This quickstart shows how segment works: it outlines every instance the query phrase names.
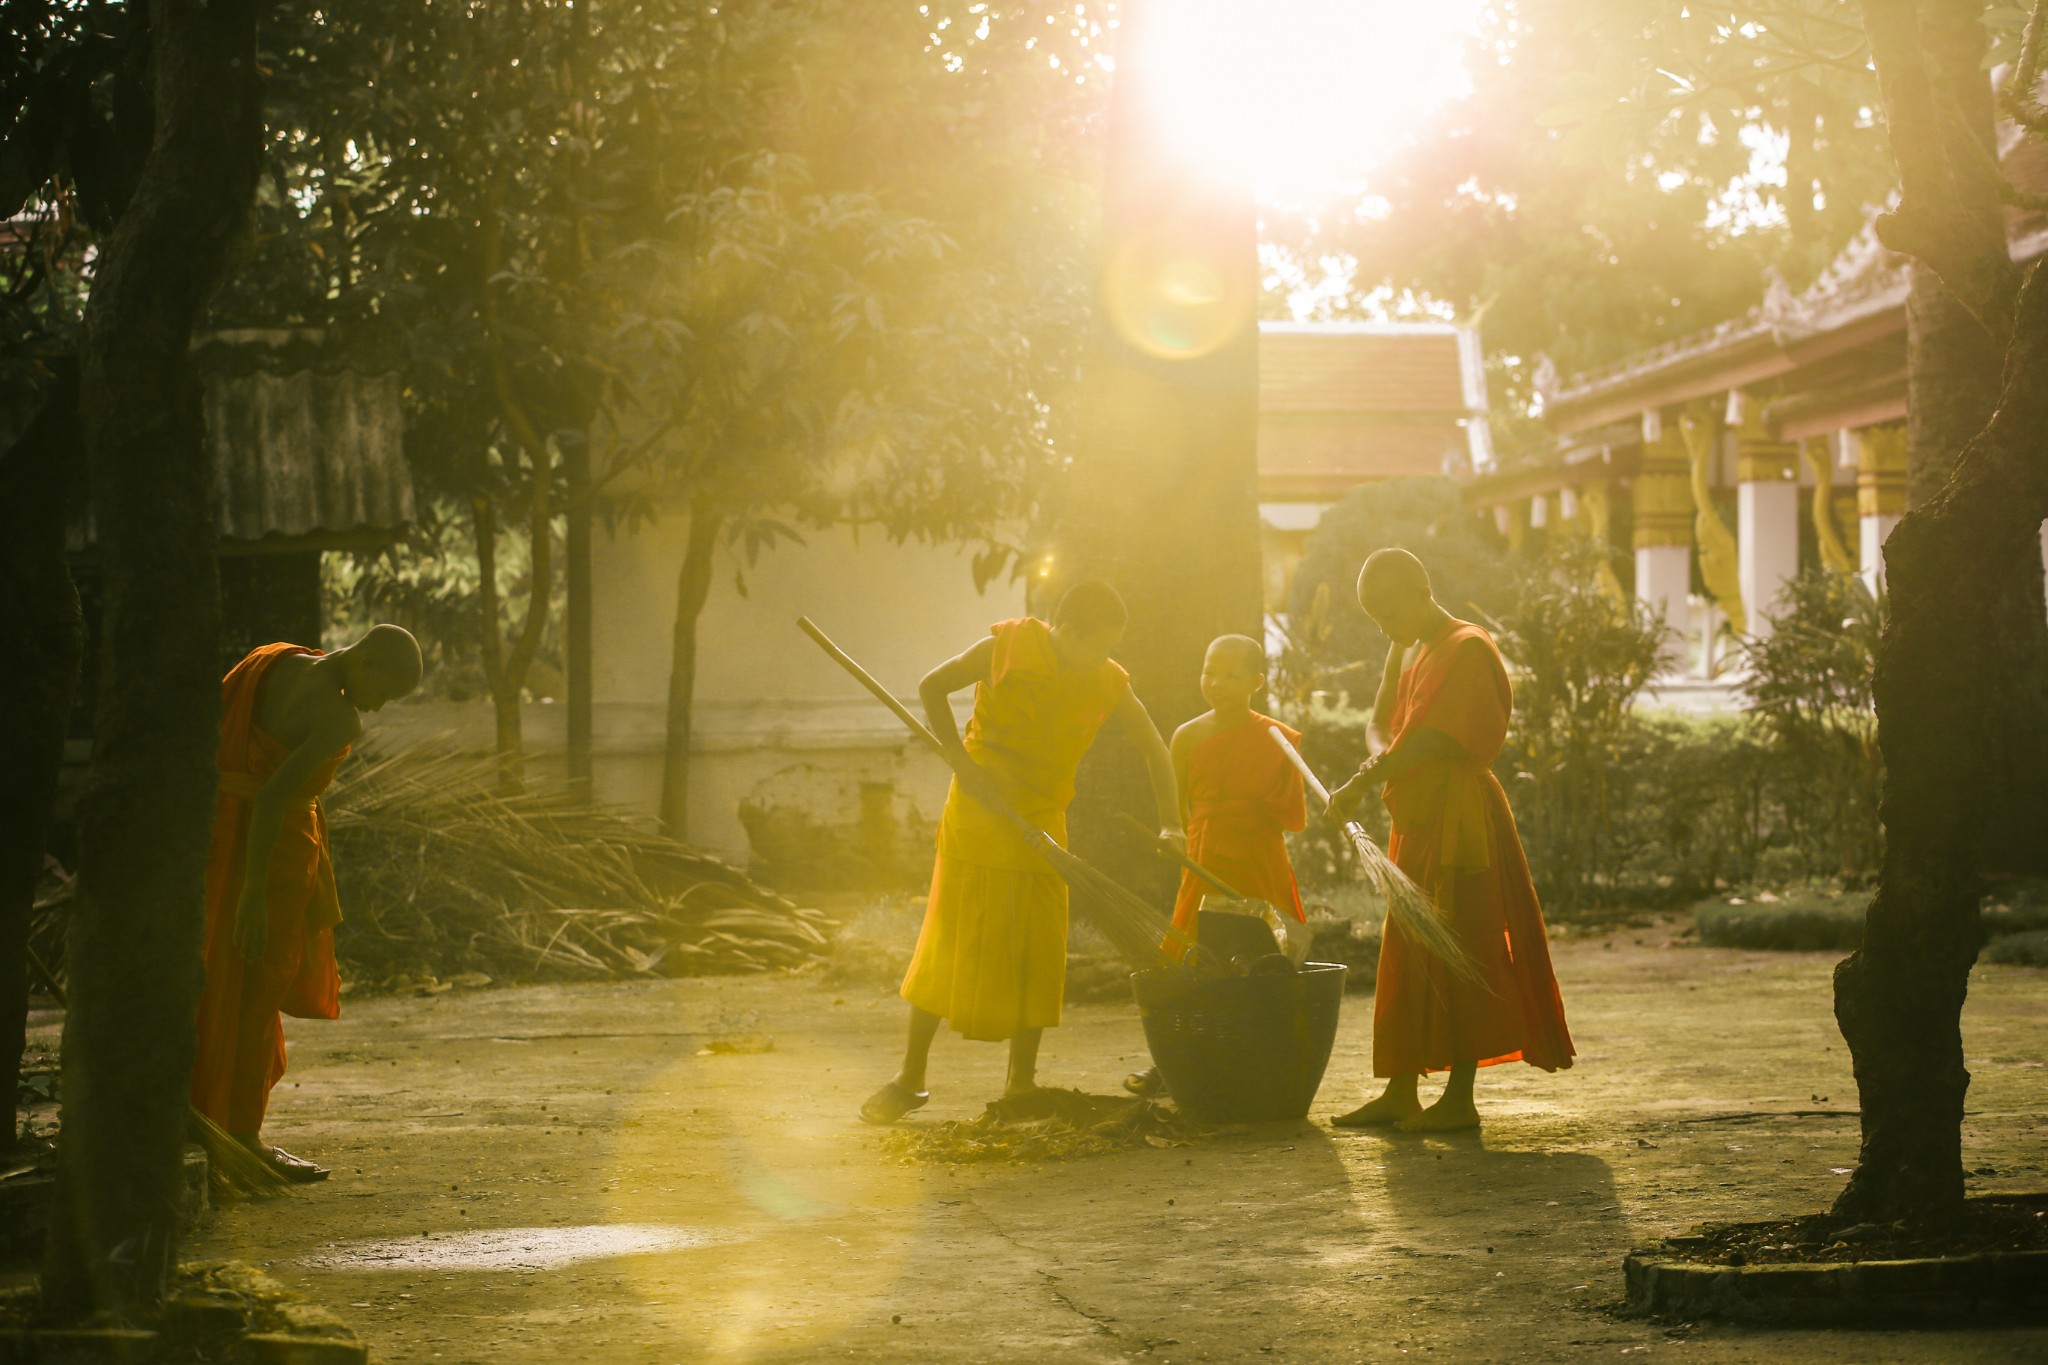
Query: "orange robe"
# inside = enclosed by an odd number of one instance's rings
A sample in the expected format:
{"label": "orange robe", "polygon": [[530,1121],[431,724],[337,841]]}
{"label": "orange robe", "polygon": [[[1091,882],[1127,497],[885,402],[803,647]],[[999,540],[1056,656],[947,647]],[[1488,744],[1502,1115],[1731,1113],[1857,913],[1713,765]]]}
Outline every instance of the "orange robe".
{"label": "orange robe", "polygon": [[1383,936],[1374,1013],[1374,1073],[1383,1077],[1440,1070],[1462,1060],[1485,1065],[1521,1059],[1548,1071],[1569,1067],[1574,1054],[1548,952],[1543,917],[1504,790],[1490,768],[1506,736],[1512,702],[1507,673],[1490,635],[1478,626],[1455,620],[1426,642],[1399,679],[1392,733],[1393,748],[1414,730],[1433,729],[1456,741],[1464,756],[1421,763],[1383,790],[1392,819],[1391,857],[1435,900],[1480,971],[1480,983],[1462,982],[1414,946],[1390,923]]}
{"label": "orange robe", "polygon": [[332,930],[341,917],[329,855],[326,825],[316,797],[326,788],[341,757],[321,769],[287,807],[267,873],[268,935],[264,950],[252,964],[233,943],[236,913],[244,883],[253,798],[290,752],[255,724],[255,702],[269,666],[283,655],[320,653],[291,644],[270,644],[253,651],[227,675],[223,685],[223,721],[217,760],[219,772],[207,882],[205,978],[198,1015],[198,1050],[191,1091],[191,1105],[232,1134],[247,1136],[260,1132],[270,1091],[287,1069],[281,1016],[334,1019],[339,1014],[339,982]]}
{"label": "orange robe", "polygon": [[[956,780],[950,789],[938,833],[938,848],[923,926],[900,993],[911,1004],[941,1017],[966,1038],[995,1041],[1060,1022],[1066,960],[1068,901],[1066,884],[1006,822],[963,793]],[[1060,668],[1048,624],[1027,617],[991,627],[996,642],[990,680],[979,684],[963,744],[1021,815],[1063,845],[1077,765],[1125,692],[1128,675],[1113,661],[1085,674]]]}
{"label": "orange robe", "polygon": [[[1305,918],[1283,833],[1305,828],[1306,811],[1303,779],[1267,733],[1274,729],[1299,746],[1299,732],[1255,712],[1248,721],[1210,735],[1188,755],[1188,857],[1245,897],[1266,901],[1299,921]],[[1184,870],[1172,922],[1192,942],[1199,909],[1209,886]]]}

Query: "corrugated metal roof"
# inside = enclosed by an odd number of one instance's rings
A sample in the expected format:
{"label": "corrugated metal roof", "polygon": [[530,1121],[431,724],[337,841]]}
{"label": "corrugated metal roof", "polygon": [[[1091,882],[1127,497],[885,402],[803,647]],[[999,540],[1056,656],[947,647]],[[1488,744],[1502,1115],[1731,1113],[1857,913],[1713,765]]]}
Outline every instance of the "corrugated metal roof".
{"label": "corrugated metal roof", "polygon": [[208,374],[203,382],[207,451],[213,467],[213,511],[222,537],[242,541],[400,528],[414,517],[413,487],[404,454],[402,402],[397,376],[306,369],[280,375],[259,370],[238,374]]}

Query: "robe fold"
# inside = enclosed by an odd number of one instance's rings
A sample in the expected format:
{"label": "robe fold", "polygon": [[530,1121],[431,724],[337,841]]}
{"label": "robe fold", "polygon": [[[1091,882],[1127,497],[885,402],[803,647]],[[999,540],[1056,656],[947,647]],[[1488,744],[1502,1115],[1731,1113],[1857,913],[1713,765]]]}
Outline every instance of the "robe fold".
{"label": "robe fold", "polygon": [[[1216,732],[1201,742],[1188,756],[1188,857],[1245,897],[1266,902],[1299,921],[1305,918],[1283,833],[1303,829],[1307,820],[1303,779],[1267,733],[1274,729],[1299,746],[1299,732],[1255,712],[1247,721]],[[1197,913],[1209,886],[1184,870],[1174,908],[1173,923],[1192,942],[1197,926]]]}
{"label": "robe fold", "polygon": [[345,752],[320,769],[287,805],[267,874],[268,934],[263,952],[251,963],[234,944],[235,919],[246,876],[248,836],[254,798],[290,751],[257,726],[255,705],[269,666],[282,656],[321,652],[281,642],[253,650],[223,681],[223,723],[216,761],[219,771],[207,881],[205,978],[198,1014],[198,1047],[191,1092],[191,1105],[230,1133],[247,1137],[260,1133],[270,1092],[287,1068],[281,1016],[333,1019],[339,1015],[339,982],[332,929],[341,917],[319,799]]}
{"label": "robe fold", "polygon": [[[1003,819],[964,794],[956,780],[950,788],[938,832],[936,858],[924,921],[900,994],[910,1004],[939,1016],[966,1038],[992,1041],[1008,1039],[1025,1029],[1055,1026],[1061,1021],[1069,903],[1066,884]],[[1113,661],[1085,673],[1061,669],[1047,623],[1026,617],[990,627],[996,643],[990,679],[977,684],[973,712],[962,743],[1021,815],[1065,846],[1066,814],[1079,762],[1122,697],[1128,677]]]}
{"label": "robe fold", "polygon": [[1434,899],[1481,973],[1480,983],[1462,982],[1414,946],[1390,923],[1383,934],[1374,1013],[1374,1073],[1382,1077],[1441,1070],[1463,1060],[1488,1065],[1520,1059],[1547,1071],[1569,1067],[1574,1054],[1549,956],[1543,917],[1506,795],[1490,767],[1506,737],[1512,702],[1508,676],[1492,638],[1479,626],[1454,620],[1425,642],[1399,678],[1390,747],[1416,730],[1432,729],[1457,742],[1461,756],[1422,763],[1386,785],[1383,793],[1393,821],[1389,855]]}

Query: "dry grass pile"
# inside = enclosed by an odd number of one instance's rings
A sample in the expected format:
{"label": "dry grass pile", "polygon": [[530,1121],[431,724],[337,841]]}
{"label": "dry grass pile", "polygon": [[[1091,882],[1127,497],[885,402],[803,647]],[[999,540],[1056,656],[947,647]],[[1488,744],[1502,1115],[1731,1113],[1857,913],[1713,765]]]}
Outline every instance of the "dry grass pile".
{"label": "dry grass pile", "polygon": [[891,1132],[882,1138],[883,1146],[904,1164],[960,1164],[1070,1160],[1138,1147],[1179,1147],[1223,1130],[1188,1119],[1169,1101],[1092,1094],[1070,1089],[1046,1088],[989,1102],[982,1116],[970,1121],[948,1121]]}
{"label": "dry grass pile", "polygon": [[367,984],[482,972],[499,978],[572,979],[741,973],[803,967],[824,960],[831,922],[818,910],[801,907],[716,858],[641,829],[618,812],[583,802],[564,782],[531,781],[517,795],[498,792],[492,759],[419,746],[346,766],[325,801],[344,913],[336,944],[348,977]]}

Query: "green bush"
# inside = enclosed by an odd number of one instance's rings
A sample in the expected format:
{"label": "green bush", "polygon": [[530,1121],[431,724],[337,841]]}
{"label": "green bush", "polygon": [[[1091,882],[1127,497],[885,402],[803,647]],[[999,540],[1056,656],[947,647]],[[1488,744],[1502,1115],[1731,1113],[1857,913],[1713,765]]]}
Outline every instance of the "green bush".
{"label": "green bush", "polygon": [[1775,903],[1715,904],[1700,907],[1695,913],[1695,927],[1701,942],[1710,946],[1771,950],[1851,952],[1861,944],[1865,905],[1862,899],[1796,898]]}
{"label": "green bush", "polygon": [[1786,607],[1768,636],[1746,642],[1743,652],[1749,675],[1744,684],[1749,716],[1767,737],[1772,755],[1771,776],[1783,814],[1787,841],[1796,847],[1808,867],[1860,883],[1875,874],[1883,847],[1878,813],[1884,766],[1878,746],[1872,675],[1884,609],[1858,576],[1811,568],[1787,584]]}

